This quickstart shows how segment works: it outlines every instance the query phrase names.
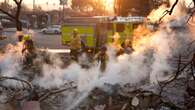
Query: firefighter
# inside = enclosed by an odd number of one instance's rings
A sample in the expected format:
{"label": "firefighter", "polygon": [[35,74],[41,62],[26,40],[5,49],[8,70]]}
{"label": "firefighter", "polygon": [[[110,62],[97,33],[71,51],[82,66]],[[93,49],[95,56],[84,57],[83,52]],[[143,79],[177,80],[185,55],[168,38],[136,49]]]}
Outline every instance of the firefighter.
{"label": "firefighter", "polygon": [[73,60],[78,61],[78,55],[80,54],[81,48],[81,39],[78,32],[78,29],[74,29],[73,32],[72,39],[70,43],[70,48],[71,50],[70,54]]}
{"label": "firefighter", "polygon": [[34,51],[35,47],[34,49],[34,43],[30,36],[31,35],[25,35],[23,38],[23,48],[22,53],[24,53],[26,51],[30,53]]}
{"label": "firefighter", "polygon": [[99,53],[96,55],[96,58],[99,64],[100,64],[100,68],[101,72],[104,72],[106,70],[107,64],[108,58],[109,60],[107,53],[107,47],[106,46],[102,46]]}
{"label": "firefighter", "polygon": [[18,41],[21,42],[23,41],[23,37],[25,36],[22,35],[18,35]]}
{"label": "firefighter", "polygon": [[131,41],[129,40],[131,39],[126,39],[122,44],[123,52],[127,54],[129,54],[133,52],[134,51],[132,45]]}
{"label": "firefighter", "polygon": [[24,62],[24,64],[28,65],[32,65],[33,64],[33,60],[35,57],[36,56],[34,44],[33,40],[31,39],[29,35],[24,35],[23,40],[23,46],[22,53],[25,57]]}
{"label": "firefighter", "polygon": [[116,32],[113,37],[113,41],[112,44],[115,49],[118,50],[121,48],[120,41],[120,37],[119,33]]}
{"label": "firefighter", "polygon": [[114,49],[116,53],[116,56],[118,56],[122,54],[123,54],[123,52],[120,42],[120,37],[119,33],[116,32],[113,37],[112,45],[111,45]]}

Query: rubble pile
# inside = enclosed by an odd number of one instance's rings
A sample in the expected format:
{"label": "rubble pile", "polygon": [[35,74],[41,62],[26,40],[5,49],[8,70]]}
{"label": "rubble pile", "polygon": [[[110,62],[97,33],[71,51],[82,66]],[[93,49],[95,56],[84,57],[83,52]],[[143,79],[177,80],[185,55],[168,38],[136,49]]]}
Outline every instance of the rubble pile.
{"label": "rubble pile", "polygon": [[[131,89],[134,87],[127,89],[126,87],[122,88],[118,85],[113,86],[111,87],[110,85],[110,91],[103,90],[98,88],[96,88],[81,102],[72,110],[185,110],[183,109],[189,110],[193,110],[194,108],[194,96],[190,95],[195,95],[195,92],[191,91],[189,91],[193,93],[189,94],[185,83],[186,79],[179,79],[174,81],[166,87],[165,87],[163,92],[160,91],[160,88],[157,92],[152,91],[148,91],[145,87],[141,88],[137,88]],[[63,107],[68,107],[66,102],[65,104],[63,99],[67,99],[66,93],[62,93],[64,94],[59,95],[54,98],[50,99],[56,103],[53,105],[49,106],[48,105],[49,100],[46,100],[44,104],[43,103],[43,107],[48,107],[43,109],[44,110],[58,110]],[[75,100],[77,96],[78,95],[75,90],[74,94]],[[51,108],[55,106],[54,105],[59,106],[56,108]],[[151,87],[150,90],[152,90]],[[194,80],[193,83],[194,85]]]}
{"label": "rubble pile", "polygon": [[[194,58],[188,56],[188,59],[183,60],[180,56],[174,63],[169,60],[175,70],[172,70],[170,80],[161,80],[156,84],[151,84],[148,76],[134,84],[130,83],[112,83],[114,81],[111,76],[105,77],[103,73],[94,78],[96,71],[92,71],[80,68],[79,65],[74,66],[73,70],[78,67],[81,73],[83,70],[82,77],[88,77],[85,79],[74,79],[74,71],[69,71],[71,74],[63,74],[63,71],[71,70],[69,66],[65,68],[61,68],[61,63],[46,53],[44,55],[40,55],[35,61],[34,65],[26,65],[22,66],[17,64],[21,64],[17,51],[9,51],[9,56],[17,56],[16,58],[8,57],[0,60],[1,67],[0,86],[0,103],[1,101],[0,109],[5,110],[15,110],[19,109],[26,110],[94,110],[150,110],[184,110],[182,109],[193,110],[195,97],[194,99],[195,91],[194,82],[193,78],[194,72],[193,62]],[[149,52],[144,52],[145,57],[146,56],[150,58],[144,61],[150,64],[151,60],[153,56],[150,52],[154,52],[150,50]],[[11,70],[6,66],[7,69],[3,68],[5,64],[10,66],[12,70]],[[166,75],[170,76],[170,73],[162,72]],[[111,81],[107,79],[107,80],[100,78],[111,78]],[[124,70],[123,74],[126,74]],[[93,79],[95,82],[91,82]],[[143,70],[140,72],[144,72]],[[90,77],[88,76],[93,75]],[[97,78],[98,80],[96,83]]]}
{"label": "rubble pile", "polygon": [[[190,50],[187,45],[184,50],[188,47],[189,53],[185,52],[179,57],[173,57],[169,59],[169,63],[173,66],[173,70],[169,73],[164,72],[164,74],[171,77],[165,80],[159,80],[157,84],[151,84],[148,77],[143,79],[138,83],[133,84],[131,83],[111,83],[114,81],[107,80],[105,81],[100,78],[113,78],[102,76],[106,73],[99,74],[97,83],[95,78],[91,83],[90,77],[84,78],[84,80],[79,78],[75,80],[74,71],[67,71],[71,74],[63,74],[61,77],[61,72],[69,70],[72,66],[63,67],[61,63],[51,55],[47,53],[41,53],[35,61],[35,65],[31,66],[27,65],[21,66],[21,61],[17,59],[20,58],[19,53],[16,47],[12,48],[10,52],[6,52],[6,58],[2,56],[4,59],[0,60],[1,67],[0,86],[0,109],[7,110],[15,110],[19,109],[26,110],[94,110],[164,110],[184,110],[182,109],[192,110],[194,109],[195,95],[195,83],[193,79],[194,77],[194,58],[193,54],[194,50],[194,44],[190,44]],[[74,63],[73,70],[78,68],[80,72],[84,71],[81,77],[93,75],[92,79],[96,75],[94,70],[92,73],[88,73],[90,69],[83,69]],[[150,58],[145,62],[149,62],[152,56],[150,52],[154,51],[149,51],[143,53]],[[4,64],[11,65],[13,70],[8,69],[4,70]],[[43,72],[45,65],[49,71]],[[10,54],[18,57],[7,57],[11,55]],[[7,74],[2,73],[6,72]]]}

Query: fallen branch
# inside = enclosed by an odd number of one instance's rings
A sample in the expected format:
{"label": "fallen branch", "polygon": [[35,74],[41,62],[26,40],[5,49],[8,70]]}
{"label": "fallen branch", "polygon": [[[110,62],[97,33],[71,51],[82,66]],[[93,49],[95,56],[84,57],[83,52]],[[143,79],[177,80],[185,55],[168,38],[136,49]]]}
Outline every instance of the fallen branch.
{"label": "fallen branch", "polygon": [[1,12],[9,16],[10,18],[15,19],[15,16],[14,16],[8,12],[7,12],[4,10],[0,8],[0,12]]}
{"label": "fallen branch", "polygon": [[14,77],[1,76],[0,79],[0,81],[8,80],[12,80],[19,81],[19,82],[27,84],[30,90],[33,90],[33,85],[29,82],[25,80]]}
{"label": "fallen branch", "polygon": [[126,109],[128,105],[128,103],[126,103],[122,106],[121,110],[126,110]]}
{"label": "fallen branch", "polygon": [[54,90],[49,92],[45,94],[39,98],[39,102],[41,102],[45,100],[49,97],[56,94],[59,94],[71,89],[75,89],[77,86],[72,86],[70,87],[57,90]]}

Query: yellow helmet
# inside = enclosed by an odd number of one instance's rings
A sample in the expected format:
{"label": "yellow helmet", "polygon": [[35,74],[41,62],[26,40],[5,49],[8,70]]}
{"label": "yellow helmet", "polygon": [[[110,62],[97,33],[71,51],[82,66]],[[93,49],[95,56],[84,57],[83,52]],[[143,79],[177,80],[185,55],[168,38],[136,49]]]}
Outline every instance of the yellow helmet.
{"label": "yellow helmet", "polygon": [[31,38],[30,35],[26,35],[28,34],[24,35],[23,40],[25,41],[30,39]]}
{"label": "yellow helmet", "polygon": [[79,33],[77,28],[76,27],[73,31],[73,33],[79,34],[77,33]]}

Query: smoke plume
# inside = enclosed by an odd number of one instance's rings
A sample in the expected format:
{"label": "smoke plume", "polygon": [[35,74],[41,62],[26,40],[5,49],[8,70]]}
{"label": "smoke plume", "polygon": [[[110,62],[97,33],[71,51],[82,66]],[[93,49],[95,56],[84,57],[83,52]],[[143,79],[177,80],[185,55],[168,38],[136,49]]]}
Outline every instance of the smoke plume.
{"label": "smoke plume", "polygon": [[[117,85],[123,86],[126,84],[135,85],[157,85],[157,82],[167,80],[172,73],[175,69],[170,60],[171,58],[180,54],[186,49],[187,44],[192,40],[190,33],[187,26],[185,22],[186,11],[187,9],[185,4],[184,6],[184,1],[181,1],[178,6],[174,9],[173,16],[167,17],[165,21],[161,24],[156,32],[150,32],[146,35],[141,33],[138,40],[134,41],[134,47],[135,51],[130,54],[124,54],[117,57],[113,55],[115,49],[112,49],[112,46],[108,46],[108,51],[109,59],[106,70],[103,72],[100,71],[98,62],[93,63],[89,69],[82,68],[79,64],[75,63],[70,64],[68,67],[64,68],[62,66],[62,61],[55,55],[48,55],[51,63],[44,63],[42,58],[38,58],[35,60],[41,62],[41,75],[37,75],[32,81],[33,84],[47,89],[52,88],[56,88],[62,86],[65,82],[72,81],[76,83],[78,87],[77,91],[82,94],[78,97],[77,97],[71,106],[66,109],[71,110],[73,109],[87,97],[94,88],[98,87],[103,89],[107,86],[104,84],[114,85],[119,84]],[[16,46],[9,45],[5,50],[0,56],[0,63],[1,75],[4,76],[21,77],[20,73],[22,70],[22,63],[23,55],[19,52],[21,52],[21,45],[19,44]],[[156,11],[159,13],[159,9],[153,11],[149,16],[155,16]],[[154,21],[158,20],[159,17],[154,17]],[[160,8],[164,8],[169,9],[166,7],[162,6]],[[87,61],[83,59],[80,61]],[[169,2],[172,3],[172,0]]]}

